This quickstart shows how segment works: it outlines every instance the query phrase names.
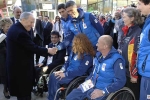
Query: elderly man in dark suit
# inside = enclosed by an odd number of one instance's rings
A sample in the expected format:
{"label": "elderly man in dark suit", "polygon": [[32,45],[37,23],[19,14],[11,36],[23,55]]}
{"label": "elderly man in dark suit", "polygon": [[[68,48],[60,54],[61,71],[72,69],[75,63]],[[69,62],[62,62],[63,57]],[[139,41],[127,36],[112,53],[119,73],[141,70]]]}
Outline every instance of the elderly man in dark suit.
{"label": "elderly man in dark suit", "polygon": [[44,38],[44,45],[48,45],[50,43],[50,39],[48,38],[50,38],[50,34],[52,30],[53,26],[52,23],[49,22],[49,18],[50,17],[46,16],[44,18],[44,24],[43,22],[44,26],[43,24],[44,28],[43,30]]}
{"label": "elderly man in dark suit", "polygon": [[19,22],[21,13],[22,13],[22,9],[20,7],[16,6],[17,7],[14,7],[13,11],[14,17],[11,17],[11,19],[13,22],[14,25],[16,23]]}
{"label": "elderly man in dark suit", "polygon": [[33,16],[33,14],[29,12],[25,12],[21,14],[20,18],[20,22],[17,23],[13,25],[12,26],[9,30],[7,34],[7,53],[6,64],[8,75],[8,86],[10,93],[11,96],[17,96],[17,100],[31,100],[31,94],[32,88],[34,84],[35,77],[34,66],[34,53],[36,53],[45,56],[48,54],[46,53],[52,53],[51,50],[51,48],[45,48],[35,45],[32,39],[33,39],[32,27],[33,27],[35,19]]}
{"label": "elderly man in dark suit", "polygon": [[[34,43],[39,46],[43,46],[44,37],[43,36],[43,29],[41,20],[37,19],[36,20],[33,30],[34,34]],[[40,63],[39,62],[40,55],[38,54],[36,54],[36,64]]]}

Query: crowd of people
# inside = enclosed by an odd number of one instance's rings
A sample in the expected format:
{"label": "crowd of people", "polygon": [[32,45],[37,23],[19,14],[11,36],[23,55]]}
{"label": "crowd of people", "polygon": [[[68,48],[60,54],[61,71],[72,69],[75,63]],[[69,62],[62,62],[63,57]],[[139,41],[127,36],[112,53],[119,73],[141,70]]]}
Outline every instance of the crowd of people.
{"label": "crowd of people", "polygon": [[[150,100],[150,74],[149,61],[150,31],[150,0],[137,0],[138,2],[137,7],[129,7],[125,8],[120,12],[116,11],[113,18],[111,15],[103,16],[105,15],[96,16],[88,12],[84,12],[83,9],[77,7],[76,3],[73,1],[69,1],[64,4],[60,4],[56,7],[61,17],[57,16],[56,15],[54,23],[50,22],[48,16],[41,16],[35,17],[32,12],[23,12],[20,7],[14,7],[14,17],[10,18],[2,18],[0,21],[0,35],[4,33],[7,37],[0,43],[0,81],[4,87],[3,94],[8,99],[12,96],[16,96],[18,100],[31,100],[31,91],[35,92],[34,87],[36,87],[40,77],[43,74],[49,74],[52,70],[54,68],[59,65],[63,65],[61,69],[49,75],[48,88],[48,100],[59,100],[59,95],[56,91],[60,88],[62,84],[67,84],[75,78],[86,74],[88,76],[83,83],[79,85],[79,87],[74,89],[66,96],[66,100],[83,100],[86,98],[89,100],[106,100],[109,94],[117,91],[125,87],[130,88],[133,92],[136,100]],[[40,56],[45,57],[43,61],[39,63]],[[67,60],[64,59],[68,56]]]}

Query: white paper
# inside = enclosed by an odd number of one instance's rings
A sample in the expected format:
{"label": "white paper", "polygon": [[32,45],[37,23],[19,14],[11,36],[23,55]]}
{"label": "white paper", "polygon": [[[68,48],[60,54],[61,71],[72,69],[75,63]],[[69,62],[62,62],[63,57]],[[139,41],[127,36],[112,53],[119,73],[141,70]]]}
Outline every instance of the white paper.
{"label": "white paper", "polygon": [[0,44],[6,37],[6,35],[4,34],[0,34]]}

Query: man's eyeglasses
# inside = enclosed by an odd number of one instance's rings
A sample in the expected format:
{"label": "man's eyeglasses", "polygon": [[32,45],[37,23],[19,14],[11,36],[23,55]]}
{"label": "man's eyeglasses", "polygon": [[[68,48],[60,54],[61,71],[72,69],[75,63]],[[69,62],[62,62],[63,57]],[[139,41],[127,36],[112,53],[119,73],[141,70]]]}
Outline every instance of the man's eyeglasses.
{"label": "man's eyeglasses", "polygon": [[51,37],[52,40],[54,38],[55,39],[60,37]]}

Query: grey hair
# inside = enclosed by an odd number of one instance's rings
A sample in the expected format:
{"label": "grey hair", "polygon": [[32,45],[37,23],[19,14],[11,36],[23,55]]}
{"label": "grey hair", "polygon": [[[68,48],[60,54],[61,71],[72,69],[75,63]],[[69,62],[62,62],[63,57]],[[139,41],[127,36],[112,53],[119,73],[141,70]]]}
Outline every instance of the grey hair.
{"label": "grey hair", "polygon": [[128,7],[124,9],[123,12],[125,12],[129,18],[134,17],[134,19],[132,23],[137,25],[141,25],[143,22],[140,12],[140,11],[133,7]]}
{"label": "grey hair", "polygon": [[14,6],[13,11],[13,13],[16,9],[20,9],[22,12],[22,8],[18,6]]}
{"label": "grey hair", "polygon": [[8,24],[12,25],[13,23],[11,19],[9,18],[2,18],[0,21],[0,29],[1,29],[7,24]]}
{"label": "grey hair", "polygon": [[33,16],[34,15],[30,12],[23,12],[20,16],[20,20],[24,19],[28,19],[29,16]]}

